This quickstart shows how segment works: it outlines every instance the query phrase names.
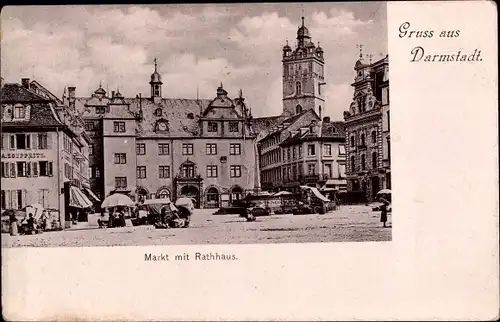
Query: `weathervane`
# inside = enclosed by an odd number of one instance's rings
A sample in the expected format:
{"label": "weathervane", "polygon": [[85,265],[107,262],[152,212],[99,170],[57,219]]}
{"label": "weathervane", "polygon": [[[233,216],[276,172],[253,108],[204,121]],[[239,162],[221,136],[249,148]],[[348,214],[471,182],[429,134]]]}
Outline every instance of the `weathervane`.
{"label": "weathervane", "polygon": [[368,54],[367,56],[369,59],[370,65],[372,62],[373,54]]}
{"label": "weathervane", "polygon": [[155,73],[157,70],[157,59],[155,56],[154,60],[155,68]]}

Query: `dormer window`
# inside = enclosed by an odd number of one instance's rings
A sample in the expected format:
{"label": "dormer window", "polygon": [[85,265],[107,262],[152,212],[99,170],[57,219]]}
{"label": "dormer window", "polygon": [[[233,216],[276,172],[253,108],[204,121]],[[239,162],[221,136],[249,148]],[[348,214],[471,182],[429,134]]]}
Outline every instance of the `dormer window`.
{"label": "dormer window", "polygon": [[208,127],[207,131],[210,132],[217,132],[218,128],[217,123],[215,122],[208,122]]}
{"label": "dormer window", "polygon": [[157,121],[156,130],[159,131],[167,131],[169,130],[168,125],[166,121],[159,121],[158,123]]}
{"label": "dormer window", "polygon": [[96,107],[96,114],[105,114],[106,110],[106,108],[104,107]]}
{"label": "dormer window", "polygon": [[24,119],[25,117],[26,111],[24,106],[19,104],[14,106],[14,118],[17,119]]}
{"label": "dormer window", "polygon": [[157,108],[154,113],[156,115],[154,116],[160,117],[162,116],[162,112],[161,108]]}
{"label": "dormer window", "polygon": [[188,113],[187,116],[188,119],[194,119],[194,114],[192,113]]}

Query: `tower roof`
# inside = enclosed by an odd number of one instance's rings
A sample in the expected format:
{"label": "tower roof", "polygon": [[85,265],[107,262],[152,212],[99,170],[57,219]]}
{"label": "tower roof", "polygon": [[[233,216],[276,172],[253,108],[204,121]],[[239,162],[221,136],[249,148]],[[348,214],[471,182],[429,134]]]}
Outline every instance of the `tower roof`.
{"label": "tower roof", "polygon": [[162,83],[161,80],[161,76],[158,71],[157,66],[157,60],[156,57],[154,60],[155,68],[154,72],[151,75],[151,79],[150,83]]}
{"label": "tower roof", "polygon": [[304,22],[304,17],[302,17],[302,25],[298,28],[297,35],[297,39],[302,38],[310,38],[309,32],[308,28],[305,27]]}

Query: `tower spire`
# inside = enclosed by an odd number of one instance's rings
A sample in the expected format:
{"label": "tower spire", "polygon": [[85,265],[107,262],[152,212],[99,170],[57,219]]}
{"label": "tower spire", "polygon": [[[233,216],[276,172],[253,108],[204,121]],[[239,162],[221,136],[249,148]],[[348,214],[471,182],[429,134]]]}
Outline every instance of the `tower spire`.
{"label": "tower spire", "polygon": [[360,54],[359,55],[360,60],[364,59],[363,58],[362,50],[363,50],[364,45],[362,44],[357,44],[356,46],[359,50]]}
{"label": "tower spire", "polygon": [[156,57],[154,58],[155,72],[157,72],[157,58]]}
{"label": "tower spire", "polygon": [[302,18],[302,26],[303,28],[305,24],[304,23],[304,19],[305,19],[302,15],[301,20]]}

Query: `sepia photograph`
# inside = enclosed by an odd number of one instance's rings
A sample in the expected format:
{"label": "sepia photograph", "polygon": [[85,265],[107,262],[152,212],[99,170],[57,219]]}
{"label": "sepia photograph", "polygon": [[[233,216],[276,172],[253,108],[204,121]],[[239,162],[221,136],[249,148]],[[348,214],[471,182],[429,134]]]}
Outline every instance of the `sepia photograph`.
{"label": "sepia photograph", "polygon": [[344,3],[316,3],[124,5],[114,6],[15,6],[3,8],[1,23],[1,103],[2,107],[1,186],[2,247],[58,247],[359,242],[392,241],[392,213],[389,66],[386,2]]}

